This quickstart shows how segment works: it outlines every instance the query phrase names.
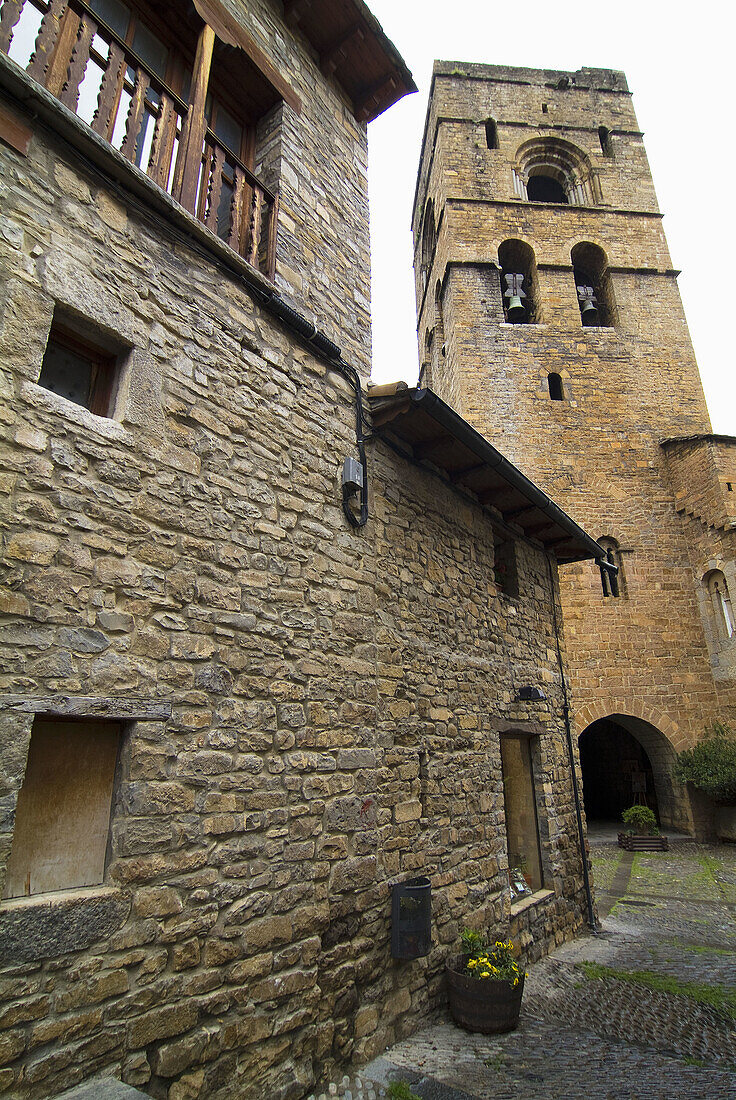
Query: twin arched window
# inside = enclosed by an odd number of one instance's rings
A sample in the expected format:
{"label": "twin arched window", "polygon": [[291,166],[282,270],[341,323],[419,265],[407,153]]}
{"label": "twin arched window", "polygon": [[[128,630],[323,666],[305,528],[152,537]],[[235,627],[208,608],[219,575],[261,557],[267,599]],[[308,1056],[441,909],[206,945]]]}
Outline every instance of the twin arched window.
{"label": "twin arched window", "polygon": [[[498,257],[501,273],[501,294],[505,319],[508,323],[523,324],[539,323],[541,317],[540,298],[535,255],[530,245],[518,239],[504,241],[499,248]],[[574,246],[571,252],[575,289],[583,327],[614,327],[616,317],[613,293],[606,254],[600,247],[589,242],[583,242]],[[550,376],[550,396],[554,399],[563,399],[553,392],[554,379]]]}

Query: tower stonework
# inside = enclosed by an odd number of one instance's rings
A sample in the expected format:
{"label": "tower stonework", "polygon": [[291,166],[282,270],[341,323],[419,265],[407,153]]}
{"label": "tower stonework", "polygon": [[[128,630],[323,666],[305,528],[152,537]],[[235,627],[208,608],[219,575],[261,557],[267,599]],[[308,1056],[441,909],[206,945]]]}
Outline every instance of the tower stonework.
{"label": "tower stonework", "polygon": [[575,724],[581,743],[588,815],[611,817],[632,801],[645,800],[657,810],[662,823],[690,829],[699,822],[688,792],[670,778],[675,752],[697,741],[714,720],[732,721],[735,715],[733,614],[727,592],[736,590],[734,523],[736,440],[713,435],[642,139],[624,73],[594,68],[570,72],[435,62],[413,217],[421,385],[431,387],[558,501],[600,542],[616,572],[599,573],[589,562],[562,569],[561,582]]}

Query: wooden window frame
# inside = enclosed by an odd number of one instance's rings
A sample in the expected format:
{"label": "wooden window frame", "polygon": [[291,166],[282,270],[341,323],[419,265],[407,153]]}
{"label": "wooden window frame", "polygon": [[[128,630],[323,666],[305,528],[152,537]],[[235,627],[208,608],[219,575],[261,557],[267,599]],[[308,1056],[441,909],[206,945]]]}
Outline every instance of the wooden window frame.
{"label": "wooden window frame", "polygon": [[[62,323],[54,322],[49,333],[44,356],[44,362],[49,348],[53,343],[90,362],[92,366],[88,403],[80,406],[99,416],[110,418],[114,386],[117,376],[118,356],[103,349],[74,332]],[[42,365],[38,384],[42,386],[43,364]]]}

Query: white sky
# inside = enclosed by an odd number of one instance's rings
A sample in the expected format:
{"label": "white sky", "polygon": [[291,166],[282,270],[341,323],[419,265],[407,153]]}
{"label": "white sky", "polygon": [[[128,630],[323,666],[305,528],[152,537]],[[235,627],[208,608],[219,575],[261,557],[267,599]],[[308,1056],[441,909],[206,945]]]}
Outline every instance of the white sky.
{"label": "white sky", "polygon": [[715,431],[736,435],[736,356],[728,320],[736,311],[732,270],[736,256],[736,143],[732,140],[733,78],[736,65],[736,4],[721,0],[703,6],[658,0],[563,3],[553,0],[495,1],[465,0],[368,0],[369,6],[411,69],[420,92],[401,101],[369,126],[371,224],[373,276],[374,380],[404,379],[415,385],[418,372],[410,216],[433,59],[516,65],[573,71],[584,66],[618,69],[626,73],[651,166],[674,266],[683,270],[679,283]]}

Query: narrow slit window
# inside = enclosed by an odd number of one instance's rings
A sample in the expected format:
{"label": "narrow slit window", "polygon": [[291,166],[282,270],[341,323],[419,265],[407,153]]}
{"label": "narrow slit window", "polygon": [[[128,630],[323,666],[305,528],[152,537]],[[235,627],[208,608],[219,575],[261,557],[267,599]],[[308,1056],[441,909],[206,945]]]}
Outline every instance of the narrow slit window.
{"label": "narrow slit window", "polygon": [[599,126],[598,131],[600,145],[603,155],[609,158],[613,156],[613,152],[611,140],[611,132],[606,126]]}
{"label": "narrow slit window", "polygon": [[510,887],[513,901],[542,888],[544,882],[536,801],[535,783],[530,738],[524,735],[504,734],[500,740],[505,818]]}
{"label": "narrow slit window", "polygon": [[723,640],[729,640],[734,637],[736,630],[736,623],[732,603],[726,578],[721,570],[713,570],[707,578],[707,587],[711,599],[716,622],[717,633]]}
{"label": "narrow slit window", "polygon": [[490,150],[497,150],[499,147],[497,122],[492,118],[488,118],[485,123],[485,132],[487,148]]}
{"label": "narrow slit window", "polygon": [[620,549],[614,539],[602,539],[598,542],[604,552],[604,556],[599,561],[602,589],[604,597],[619,598],[623,593],[623,573]]}
{"label": "narrow slit window", "polygon": [[563,385],[561,376],[557,373],[549,373],[547,379],[550,399],[556,401],[563,401],[564,399]]}

